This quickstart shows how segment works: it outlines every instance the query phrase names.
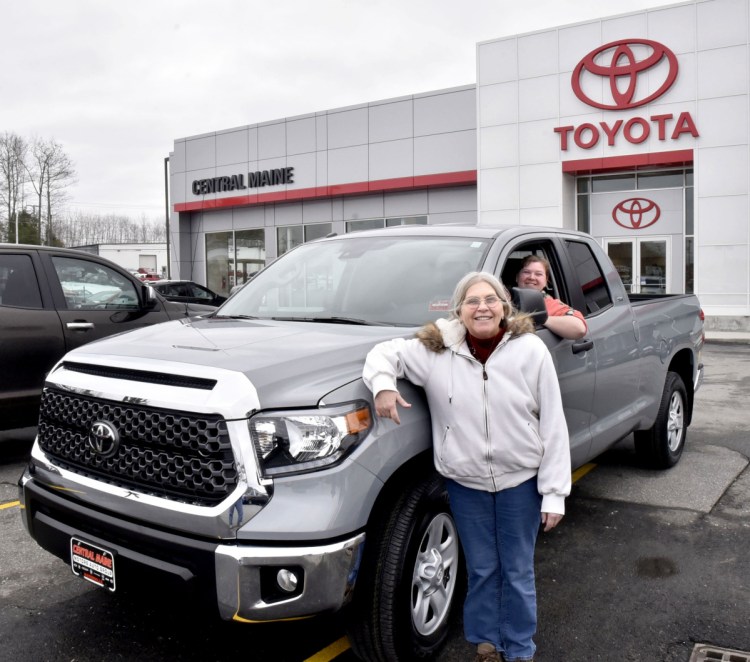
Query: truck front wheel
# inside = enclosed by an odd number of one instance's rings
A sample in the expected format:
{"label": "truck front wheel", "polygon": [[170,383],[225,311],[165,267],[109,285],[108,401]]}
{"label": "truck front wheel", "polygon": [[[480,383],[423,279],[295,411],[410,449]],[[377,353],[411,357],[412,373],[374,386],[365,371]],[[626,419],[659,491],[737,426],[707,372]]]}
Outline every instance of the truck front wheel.
{"label": "truck front wheel", "polygon": [[349,639],[354,651],[360,659],[372,662],[393,662],[431,658],[447,637],[452,608],[458,598],[457,581],[462,568],[460,546],[442,479],[433,476],[405,490],[390,510],[368,535],[366,557],[357,585],[349,620]]}
{"label": "truck front wheel", "polygon": [[657,469],[664,469],[674,466],[679,460],[684,449],[687,431],[687,392],[682,378],[676,372],[668,372],[656,420],[652,428],[644,431],[636,431],[634,435],[636,452],[638,456],[647,466]]}

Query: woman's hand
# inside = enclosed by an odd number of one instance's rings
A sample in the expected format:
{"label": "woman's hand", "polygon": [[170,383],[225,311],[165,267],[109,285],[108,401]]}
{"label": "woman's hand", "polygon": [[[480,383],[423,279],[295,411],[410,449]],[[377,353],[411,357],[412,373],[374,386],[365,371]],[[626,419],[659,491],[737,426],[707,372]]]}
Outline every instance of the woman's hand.
{"label": "woman's hand", "polygon": [[400,424],[400,419],[398,413],[397,405],[407,408],[411,408],[411,404],[405,401],[397,391],[385,390],[379,392],[374,399],[375,404],[376,414],[381,417],[392,419],[395,423]]}
{"label": "woman's hand", "polygon": [[558,514],[554,513],[542,513],[542,524],[544,527],[544,531],[547,532],[556,527],[562,519],[563,515]]}

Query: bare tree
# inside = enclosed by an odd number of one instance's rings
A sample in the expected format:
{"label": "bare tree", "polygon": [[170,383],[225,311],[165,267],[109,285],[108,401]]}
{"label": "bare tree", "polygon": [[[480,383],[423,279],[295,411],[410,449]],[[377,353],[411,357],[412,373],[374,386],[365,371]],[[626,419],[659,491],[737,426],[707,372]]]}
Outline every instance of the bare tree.
{"label": "bare tree", "polygon": [[[35,138],[31,150],[31,163],[25,168],[37,198],[39,215],[38,220],[40,238],[47,238],[41,242],[49,244],[53,242],[52,221],[53,203],[60,202],[63,198],[62,192],[65,186],[72,183],[75,173],[72,162],[65,152],[60,144],[53,140],[47,140]],[[42,217],[43,203],[46,203],[46,235],[43,231],[42,224]]]}
{"label": "bare tree", "polygon": [[[26,242],[66,246],[78,246],[103,243],[156,243],[166,241],[166,231],[160,219],[147,219],[143,214],[139,220],[113,214],[107,216],[78,212],[72,214],[64,208],[67,197],[66,188],[75,181],[75,172],[73,164],[61,145],[54,140],[34,138],[30,145],[25,138],[9,132],[0,135],[0,240],[15,240],[17,224],[19,234]],[[30,193],[37,204],[24,205]],[[32,207],[33,215],[27,212],[28,207]]]}
{"label": "bare tree", "polygon": [[5,132],[0,138],[0,199],[7,224],[7,229],[4,233],[0,227],[0,238],[10,240],[12,227],[12,235],[15,241],[18,215],[23,209],[25,174],[25,165],[28,149],[26,140],[14,133]]}
{"label": "bare tree", "polygon": [[147,219],[144,214],[138,222],[128,217],[113,214],[105,216],[81,212],[77,212],[73,214],[58,215],[55,224],[55,233],[64,246],[79,246],[108,243],[154,243],[165,242],[166,235],[164,226],[160,218],[154,219]]}

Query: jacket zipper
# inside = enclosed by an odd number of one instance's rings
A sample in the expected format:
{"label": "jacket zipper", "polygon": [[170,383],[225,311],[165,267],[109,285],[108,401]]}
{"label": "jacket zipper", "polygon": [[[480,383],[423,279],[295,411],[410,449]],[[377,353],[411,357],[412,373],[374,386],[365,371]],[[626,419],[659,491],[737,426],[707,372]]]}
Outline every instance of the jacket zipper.
{"label": "jacket zipper", "polygon": [[[495,479],[493,468],[489,428],[489,406],[487,389],[488,375],[486,368],[486,362],[484,365],[472,356],[462,355],[471,361],[478,363],[482,367],[483,387],[483,404],[486,450],[486,457],[490,474],[493,484],[493,488],[497,489]],[[498,345],[487,360],[489,361],[491,357],[497,352],[499,348],[506,344],[507,340]]]}
{"label": "jacket zipper", "polygon": [[496,488],[495,479],[493,468],[491,442],[489,428],[489,405],[487,388],[488,374],[487,376],[486,366],[482,363],[483,377],[483,398],[484,420],[486,447],[486,454],[489,471],[493,484],[493,488]]}

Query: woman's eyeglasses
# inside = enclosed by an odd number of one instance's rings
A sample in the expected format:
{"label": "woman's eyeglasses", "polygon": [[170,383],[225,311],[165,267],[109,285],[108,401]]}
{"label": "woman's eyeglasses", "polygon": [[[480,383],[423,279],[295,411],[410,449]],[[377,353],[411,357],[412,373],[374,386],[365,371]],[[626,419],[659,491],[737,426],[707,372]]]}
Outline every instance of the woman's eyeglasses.
{"label": "woman's eyeglasses", "polygon": [[482,302],[488,307],[492,308],[498,305],[501,301],[499,297],[492,295],[482,298],[476,297],[472,297],[468,298],[463,301],[463,305],[464,305],[470,308],[478,308]]}

